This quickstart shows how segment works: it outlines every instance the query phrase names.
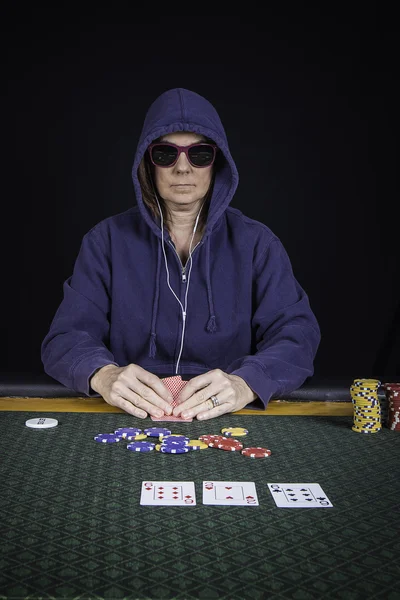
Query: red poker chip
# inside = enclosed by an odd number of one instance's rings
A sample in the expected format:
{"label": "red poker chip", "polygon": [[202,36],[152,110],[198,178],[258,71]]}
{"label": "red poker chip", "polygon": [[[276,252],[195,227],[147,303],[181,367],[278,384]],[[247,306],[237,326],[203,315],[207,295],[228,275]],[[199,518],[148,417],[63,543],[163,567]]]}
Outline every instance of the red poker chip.
{"label": "red poker chip", "polygon": [[220,440],[223,436],[219,435],[205,434],[207,435],[202,435],[197,438],[207,444],[210,442],[212,442],[216,440]]}
{"label": "red poker chip", "polygon": [[221,443],[216,446],[219,449],[227,451],[235,451],[242,450],[243,448],[243,444],[241,443],[237,443],[231,444],[227,443],[223,442],[225,443]]}
{"label": "red poker chip", "polygon": [[269,449],[261,447],[247,447],[249,448],[244,448],[241,453],[245,456],[253,458],[262,458],[267,457],[271,455],[271,451]]}
{"label": "red poker chip", "polygon": [[212,447],[219,447],[220,444],[227,445],[236,445],[240,444],[243,448],[243,445],[239,440],[222,436],[221,435],[218,439],[212,440],[209,442],[209,446]]}

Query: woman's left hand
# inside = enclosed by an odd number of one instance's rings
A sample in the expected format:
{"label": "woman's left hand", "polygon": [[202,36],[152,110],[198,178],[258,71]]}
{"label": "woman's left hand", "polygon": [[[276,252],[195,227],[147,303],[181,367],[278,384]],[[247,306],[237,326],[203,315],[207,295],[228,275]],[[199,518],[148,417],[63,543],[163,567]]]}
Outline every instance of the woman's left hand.
{"label": "woman's left hand", "polygon": [[[196,417],[200,420],[204,420],[216,417],[226,413],[238,411],[258,397],[242,378],[232,374],[228,374],[219,369],[216,369],[200,375],[190,380],[183,389],[178,398],[178,404],[173,411],[173,415],[188,418]],[[218,405],[214,407],[210,396],[216,396],[218,400]]]}

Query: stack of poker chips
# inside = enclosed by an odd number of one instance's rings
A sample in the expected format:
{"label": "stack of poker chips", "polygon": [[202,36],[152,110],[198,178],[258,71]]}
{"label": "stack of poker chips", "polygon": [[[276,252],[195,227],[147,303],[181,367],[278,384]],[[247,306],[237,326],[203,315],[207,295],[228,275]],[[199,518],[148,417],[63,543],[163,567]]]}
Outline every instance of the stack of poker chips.
{"label": "stack of poker chips", "polygon": [[383,386],[388,403],[387,423],[387,427],[391,430],[396,431],[400,431],[400,383],[384,383]]}
{"label": "stack of poker chips", "polygon": [[378,379],[355,379],[350,389],[353,406],[353,423],[352,430],[359,433],[370,434],[380,431],[382,427],[381,418],[381,411],[380,402],[378,396],[378,389],[381,383]]}

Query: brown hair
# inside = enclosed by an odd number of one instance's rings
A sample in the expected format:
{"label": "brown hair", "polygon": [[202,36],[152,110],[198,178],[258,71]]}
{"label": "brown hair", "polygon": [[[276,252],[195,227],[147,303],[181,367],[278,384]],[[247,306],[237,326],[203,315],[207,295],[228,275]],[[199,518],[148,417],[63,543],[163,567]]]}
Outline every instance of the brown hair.
{"label": "brown hair", "polygon": [[[154,179],[154,167],[149,158],[147,150],[143,156],[138,168],[137,174],[141,188],[143,200],[144,204],[149,208],[152,214],[156,219],[160,218],[158,205],[156,199]],[[215,176],[219,162],[218,158],[219,152],[217,152],[217,156],[213,166],[213,170],[211,182],[205,198],[205,202],[200,214],[197,230],[199,234],[203,235],[208,216],[208,212],[213,190]],[[170,222],[171,218],[170,211],[160,195],[158,198],[163,213],[164,219]],[[210,143],[215,143],[210,139],[206,138]],[[158,141],[162,138],[160,138],[153,141]]]}

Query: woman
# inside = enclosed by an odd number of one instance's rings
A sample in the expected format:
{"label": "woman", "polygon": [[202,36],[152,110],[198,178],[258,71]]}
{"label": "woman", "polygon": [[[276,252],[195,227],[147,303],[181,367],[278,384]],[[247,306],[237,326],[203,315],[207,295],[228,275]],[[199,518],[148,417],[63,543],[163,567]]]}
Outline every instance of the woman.
{"label": "woman", "polygon": [[170,415],[172,397],[160,377],[189,374],[193,376],[183,389],[172,415],[188,418],[208,419],[249,406],[265,407],[272,396],[287,393],[299,387],[313,372],[313,363],[320,341],[320,330],[306,294],[293,275],[290,260],[281,242],[266,225],[247,217],[240,211],[229,206],[238,184],[237,170],[229,149],[225,132],[215,108],[204,98],[193,92],[179,88],[167,91],[157,98],[146,115],[132,170],[137,206],[100,222],[85,235],[71,277],[64,282],[64,296],[42,345],[42,359],[46,373],[71,388],[90,396],[100,394],[106,401],[137,417]]}

